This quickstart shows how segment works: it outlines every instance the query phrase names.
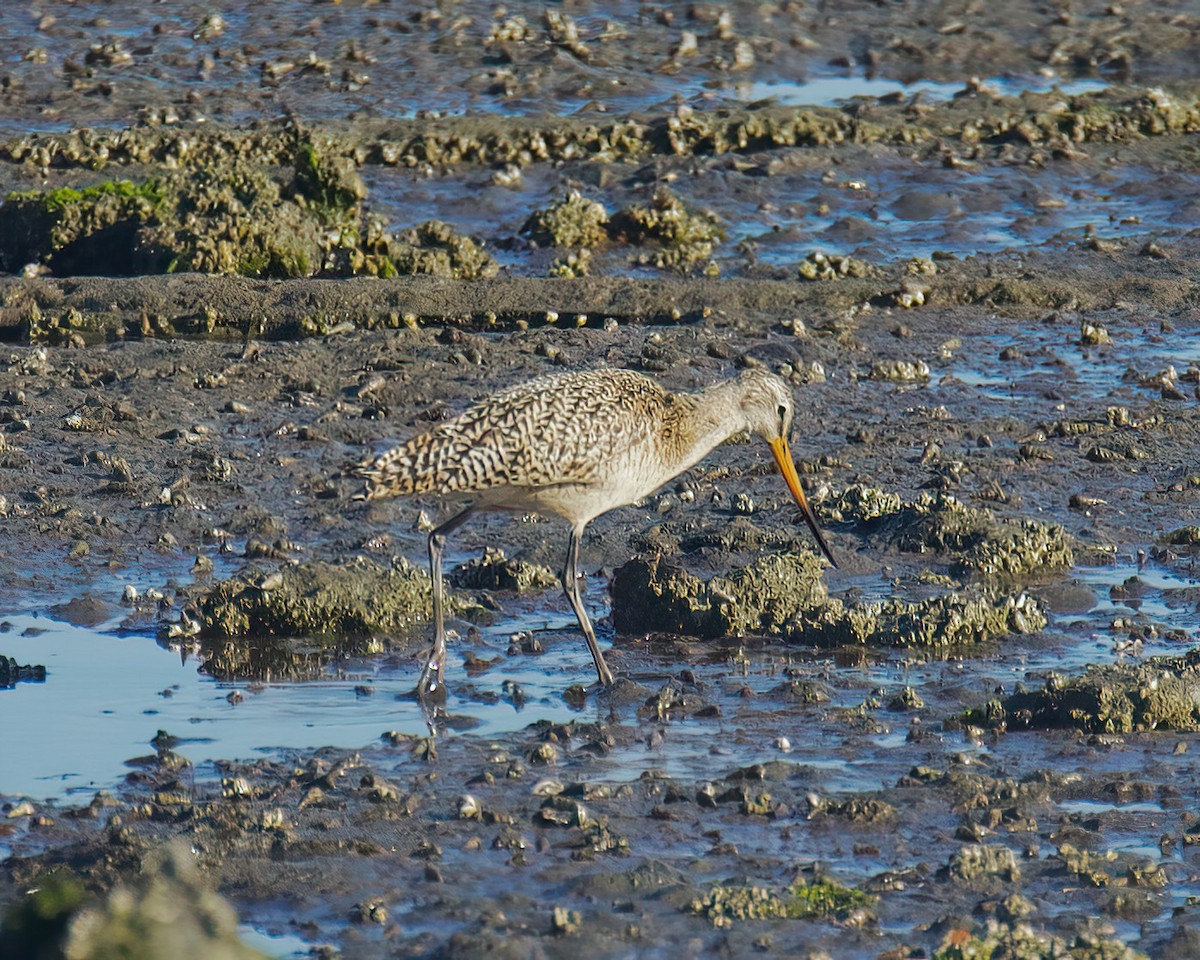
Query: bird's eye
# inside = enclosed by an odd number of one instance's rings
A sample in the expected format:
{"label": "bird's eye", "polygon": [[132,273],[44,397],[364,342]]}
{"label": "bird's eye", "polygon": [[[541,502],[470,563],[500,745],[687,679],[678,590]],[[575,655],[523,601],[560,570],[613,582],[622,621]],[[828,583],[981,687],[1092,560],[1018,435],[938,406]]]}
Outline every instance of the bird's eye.
{"label": "bird's eye", "polygon": [[780,404],[777,411],[779,416],[781,420],[785,419],[787,415],[787,410],[786,405]]}

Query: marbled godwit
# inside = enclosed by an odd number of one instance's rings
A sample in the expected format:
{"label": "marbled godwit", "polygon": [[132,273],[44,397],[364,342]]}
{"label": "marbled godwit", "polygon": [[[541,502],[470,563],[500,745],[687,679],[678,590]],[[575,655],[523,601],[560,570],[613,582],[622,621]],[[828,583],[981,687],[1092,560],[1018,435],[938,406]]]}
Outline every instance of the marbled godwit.
{"label": "marbled godwit", "polygon": [[472,502],[431,532],[428,542],[435,628],[435,642],[416,690],[421,698],[444,696],[442,673],[446,656],[441,562],[446,536],[477,510],[529,512],[564,518],[570,525],[569,544],[560,581],[587,641],[601,684],[613,682],[581,599],[578,567],[581,538],[588,523],[605,512],[640,499],[701,460],[714,446],[747,429],[766,439],[788,487],[825,556],[836,565],[802,489],[787,443],[793,417],[792,391],[780,378],[754,368],[696,394],[673,394],[637,372],[610,369],[545,376],[504,391],[395,448],[363,462],[357,472],[367,480],[361,499],[436,492]]}

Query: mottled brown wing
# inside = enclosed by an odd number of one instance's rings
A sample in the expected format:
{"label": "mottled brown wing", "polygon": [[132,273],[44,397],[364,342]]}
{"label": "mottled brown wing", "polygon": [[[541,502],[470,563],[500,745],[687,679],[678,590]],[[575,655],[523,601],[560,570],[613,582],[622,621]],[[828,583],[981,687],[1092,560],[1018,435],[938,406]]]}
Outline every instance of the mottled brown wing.
{"label": "mottled brown wing", "polygon": [[588,484],[604,471],[608,463],[632,445],[645,440],[668,397],[654,382],[631,371],[604,370],[543,377],[503,392],[469,409],[456,419],[441,424],[398,447],[363,463],[359,471],[366,481],[366,499],[423,492],[472,492],[501,486],[538,487],[565,484]]}

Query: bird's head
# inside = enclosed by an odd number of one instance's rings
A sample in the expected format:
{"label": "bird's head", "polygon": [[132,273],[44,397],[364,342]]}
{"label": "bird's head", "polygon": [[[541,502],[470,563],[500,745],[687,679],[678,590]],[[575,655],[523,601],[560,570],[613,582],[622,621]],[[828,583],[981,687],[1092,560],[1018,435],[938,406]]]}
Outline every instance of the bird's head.
{"label": "bird's head", "polygon": [[780,378],[763,370],[752,368],[742,373],[738,379],[741,396],[741,405],[747,428],[767,440],[782,475],[823,553],[833,566],[837,564],[822,534],[802,488],[788,444],[793,420],[794,406],[791,388]]}
{"label": "bird's head", "polygon": [[741,407],[746,419],[747,428],[770,442],[780,438],[786,439],[790,434],[793,418],[793,398],[791,388],[779,377],[757,368],[750,368],[739,375],[738,382],[741,392]]}

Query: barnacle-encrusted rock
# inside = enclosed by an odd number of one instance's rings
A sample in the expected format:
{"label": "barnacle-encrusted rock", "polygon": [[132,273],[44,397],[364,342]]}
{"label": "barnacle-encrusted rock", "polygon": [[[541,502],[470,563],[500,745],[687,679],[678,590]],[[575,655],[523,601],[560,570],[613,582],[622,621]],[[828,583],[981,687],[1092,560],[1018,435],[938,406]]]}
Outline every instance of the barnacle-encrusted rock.
{"label": "barnacle-encrusted rock", "polygon": [[1001,845],[989,845],[967,844],[951,858],[947,868],[949,875],[955,879],[971,882],[993,877],[997,877],[1008,882],[1015,883],[1020,881],[1020,870],[1015,854],[1011,848]]}
{"label": "barnacle-encrusted rock", "polygon": [[523,228],[523,232],[529,233],[536,242],[545,245],[578,248],[593,248],[605,242],[608,238],[607,228],[609,221],[608,213],[603,204],[583,197],[579,192],[572,190],[547,208],[535,211],[528,219]]}
{"label": "barnacle-encrusted rock", "polygon": [[[375,655],[392,646],[404,648],[418,638],[419,628],[431,615],[430,581],[425,572],[398,558],[389,569],[360,558],[348,563],[333,564],[314,562],[284,566],[278,573],[264,575],[254,570],[217,583],[195,599],[195,618],[184,613],[185,632],[198,638],[203,672],[222,679],[307,679],[321,675],[327,664],[340,657]],[[475,615],[480,609],[453,592],[447,598],[447,609]],[[163,639],[169,641],[180,632],[180,625],[167,625]]]}
{"label": "barnacle-encrusted rock", "polygon": [[879,519],[899,513],[903,505],[903,501],[899,494],[863,484],[851,484],[834,497],[821,503],[819,507],[822,516],[836,522],[847,522],[860,523]]}
{"label": "barnacle-encrusted rock", "polygon": [[216,154],[196,159],[184,168],[167,169],[145,182],[108,181],[79,190],[30,191],[11,194],[0,208],[0,269],[15,271],[31,260],[44,263],[57,273],[132,274],[195,272],[274,277],[310,276],[325,269],[337,250],[357,244],[360,204],[367,192],[350,159],[322,155],[311,142],[294,142],[291,163],[283,168],[245,157]]}
{"label": "barnacle-encrusted rock", "polygon": [[450,572],[449,579],[455,585],[465,589],[498,590],[521,592],[546,589],[558,585],[559,581],[554,572],[545,566],[507,557],[502,549],[488,547],[480,557],[474,558],[458,566]]}
{"label": "barnacle-encrusted rock", "polygon": [[15,659],[4,655],[0,655],[0,689],[6,689],[13,688],[19,682],[44,682],[46,678],[46,669],[44,665],[19,664]]}
{"label": "barnacle-encrusted rock", "polygon": [[953,646],[983,642],[1011,634],[1035,633],[1046,626],[1047,620],[1036,601],[1026,595],[999,595],[989,589],[973,593],[959,593],[912,602],[894,599],[865,604],[847,605],[837,598],[809,613],[803,613],[791,627],[791,636],[809,643],[830,646],[861,644],[884,646],[919,647]]}
{"label": "barnacle-encrusted rock", "polygon": [[367,192],[352,158],[322,151],[309,140],[296,140],[289,166],[275,166],[259,158],[216,153],[138,184],[114,180],[80,190],[30,191],[10,195],[0,209],[0,270],[16,271],[30,261],[42,262],[58,273],[125,274],[192,272],[283,278],[321,274],[393,277],[404,273],[467,279],[494,276],[499,271],[495,260],[472,239],[458,234],[447,224],[432,220],[391,237],[376,218],[363,216],[361,206]]}
{"label": "barnacle-encrusted rock", "polygon": [[929,380],[931,375],[929,366],[925,361],[889,360],[876,360],[872,365],[869,375],[871,380],[905,383],[925,382]]}
{"label": "barnacle-encrusted rock", "polygon": [[[429,618],[431,611],[431,590],[428,575],[402,558],[395,561],[391,567],[382,567],[360,558],[348,563],[334,564],[315,562],[284,566],[277,577],[266,579],[250,573],[219,582],[199,599],[198,610],[202,637],[234,638],[252,636],[341,636],[406,631]],[[451,596],[448,603],[461,609],[462,602]]]}
{"label": "barnacle-encrusted rock", "polygon": [[800,878],[793,886],[778,891],[751,885],[715,885],[705,895],[692,901],[689,907],[691,912],[707,917],[716,927],[729,927],[736,921],[759,919],[847,918],[873,904],[876,898],[871,894],[824,879],[808,882]]}
{"label": "barnacle-encrusted rock", "polygon": [[495,276],[499,271],[498,263],[479,244],[469,237],[458,234],[447,223],[431,220],[404,231],[389,239],[386,245],[386,256],[398,274],[409,275],[424,274],[448,278],[475,279]]}
{"label": "barnacle-encrusted rock", "polygon": [[827,255],[818,251],[813,251],[799,264],[798,273],[801,279],[810,280],[839,280],[847,277],[856,278],[863,278],[871,275],[872,267],[867,263],[849,256],[837,255]]}
{"label": "barnacle-encrusted rock", "polygon": [[[111,256],[118,255],[128,258],[139,228],[156,217],[164,200],[162,185],[157,179],[135,184],[127,180],[101,182],[83,189],[63,188],[46,192],[33,190],[9,193],[0,206],[0,271],[17,272],[27,263],[52,261],[64,273],[87,272],[102,273]],[[100,261],[93,267],[93,257]]]}
{"label": "barnacle-encrusted rock", "polygon": [[724,231],[716,214],[709,211],[691,211],[670,191],[664,189],[657,191],[649,204],[632,206],[621,211],[613,217],[609,230],[612,235],[636,244],[653,242],[659,245],[653,257],[654,264],[661,268],[691,268],[710,258],[717,243],[724,238]]}
{"label": "barnacle-encrusted rock", "polygon": [[1009,729],[1071,727],[1090,732],[1122,733],[1155,729],[1200,730],[1200,649],[1194,649],[1179,657],[1153,657],[1141,663],[1120,663],[1090,666],[1083,675],[1069,678],[1053,673],[1038,690],[1021,689],[966,712],[962,718],[967,723],[989,726],[1007,725]]}
{"label": "barnacle-encrusted rock", "polygon": [[618,569],[612,587],[614,624],[620,632],[664,631],[699,637],[714,637],[753,633],[779,634],[799,613],[826,603],[827,591],[821,577],[823,562],[814,553],[805,552],[764,556],[748,566],[704,582],[684,570],[669,566],[659,559],[636,558]]}
{"label": "barnacle-encrusted rock", "polygon": [[982,589],[911,602],[895,599],[855,605],[829,598],[821,576],[823,563],[814,553],[802,552],[764,556],[747,566],[704,581],[659,559],[636,558],[618,569],[612,586],[614,626],[621,633],[665,632],[704,638],[759,634],[824,645],[950,646],[980,642],[1013,633],[1032,633],[1046,626],[1046,619],[1036,601],[1024,594],[1006,595]]}
{"label": "barnacle-encrusted rock", "polygon": [[1060,525],[1028,520],[998,520],[990,511],[966,506],[949,494],[926,492],[894,516],[897,546],[903,550],[921,552],[928,550],[949,553],[954,557],[952,567],[961,574],[1024,576],[1045,569],[1056,569],[1072,566],[1074,560],[1069,536]]}
{"label": "barnacle-encrusted rock", "polygon": [[1170,531],[1163,539],[1165,543],[1176,546],[1200,546],[1200,526],[1184,526]]}
{"label": "barnacle-encrusted rock", "polygon": [[141,876],[96,900],[87,894],[82,884],[66,872],[49,874],[35,885],[35,892],[8,912],[0,937],[4,942],[6,956],[58,956],[92,960],[116,957],[154,957],[185,956],[202,960],[264,960],[265,955],[245,945],[238,939],[236,910],[222,897],[207,886],[200,875],[192,852],[183,841],[176,841],[148,854]]}

